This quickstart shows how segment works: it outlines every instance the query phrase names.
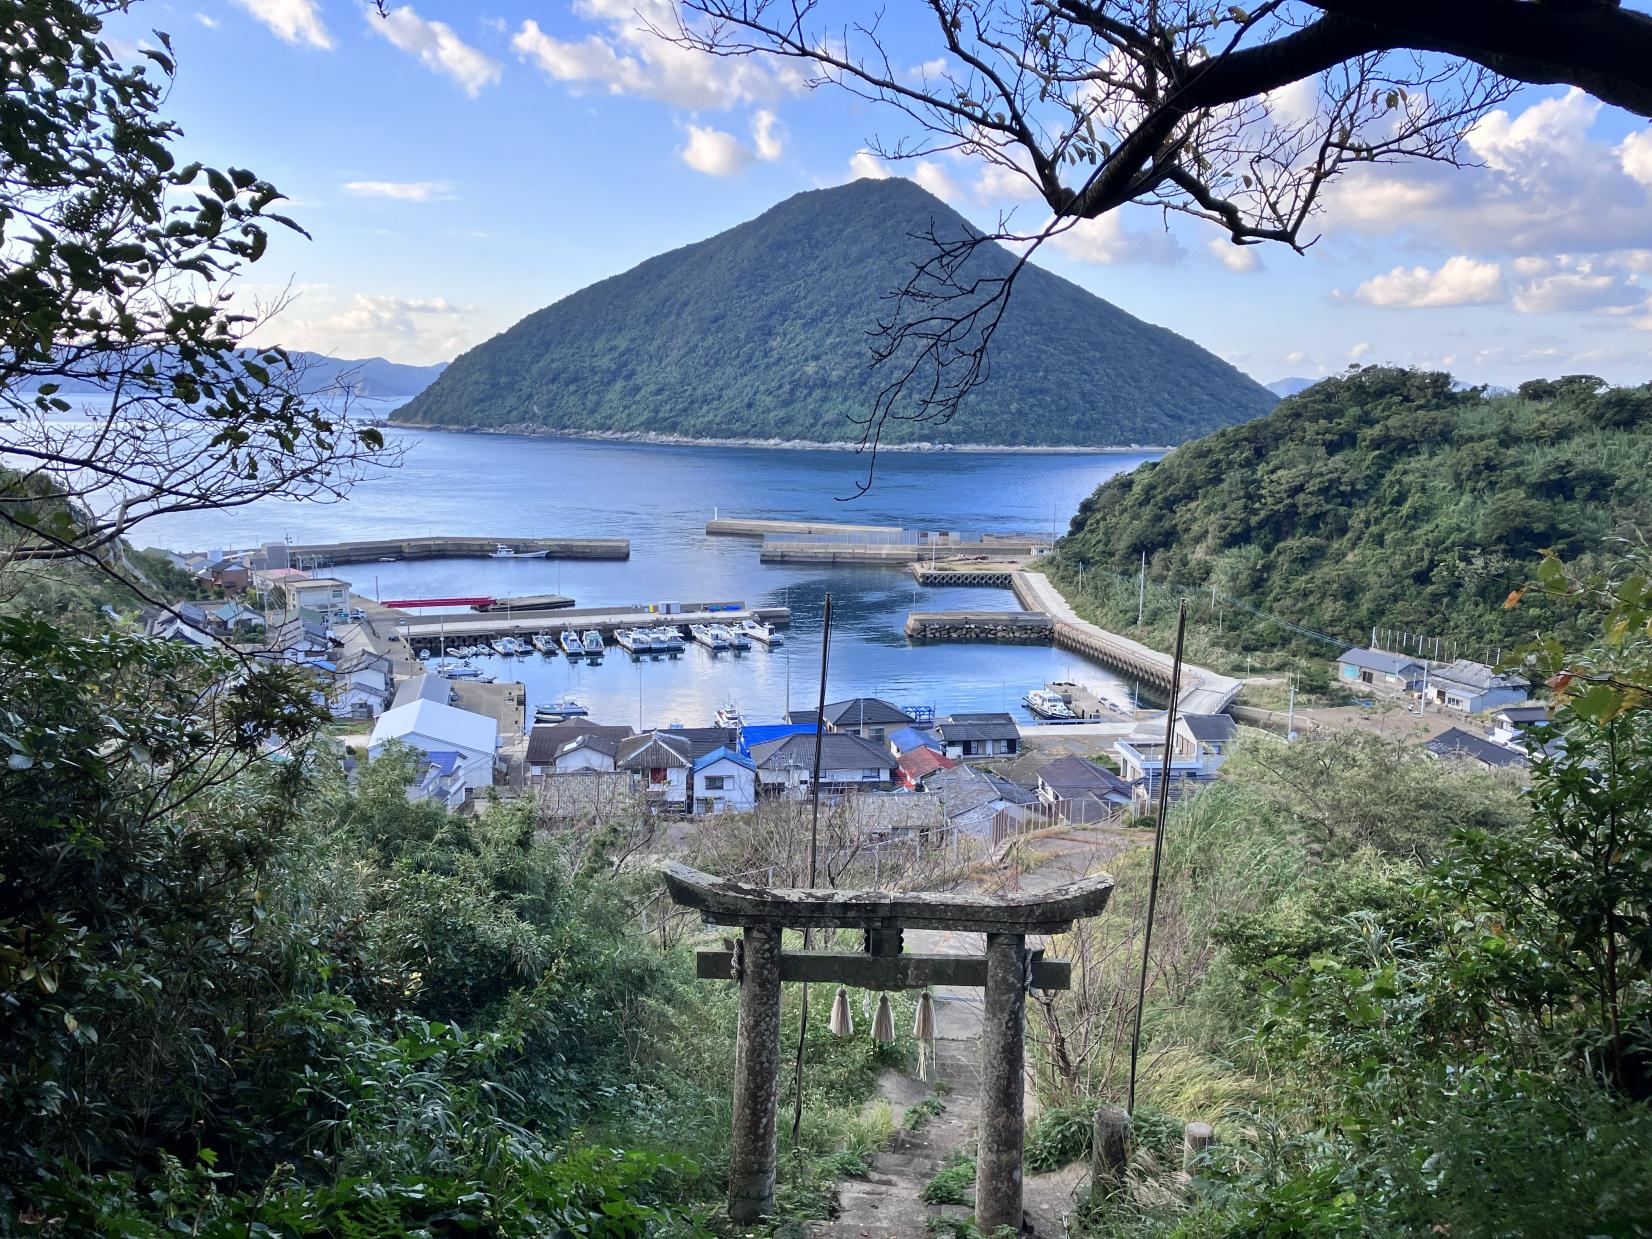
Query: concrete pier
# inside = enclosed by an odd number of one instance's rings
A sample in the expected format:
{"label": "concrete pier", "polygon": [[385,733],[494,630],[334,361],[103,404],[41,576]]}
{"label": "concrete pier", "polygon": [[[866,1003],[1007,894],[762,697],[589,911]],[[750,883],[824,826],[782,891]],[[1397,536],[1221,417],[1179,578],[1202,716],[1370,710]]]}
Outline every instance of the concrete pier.
{"label": "concrete pier", "polygon": [[1054,626],[1048,615],[1039,612],[1021,611],[955,611],[951,612],[911,612],[906,620],[905,631],[907,637],[920,640],[987,641],[1018,643],[1047,643],[1052,640]]}
{"label": "concrete pier", "polygon": [[847,524],[819,521],[778,520],[731,518],[717,518],[707,522],[705,533],[712,536],[762,537],[769,534],[827,534],[838,533],[898,535],[904,531],[898,526]]}
{"label": "concrete pier", "polygon": [[431,536],[310,544],[295,544],[284,547],[290,566],[308,568],[386,560],[468,557],[488,558],[500,544],[521,551],[547,551],[550,559],[628,559],[630,552],[629,538],[535,538]]}
{"label": "concrete pier", "polygon": [[747,618],[778,625],[790,624],[791,610],[784,606],[725,610],[664,613],[615,608],[577,608],[520,615],[461,613],[438,615],[402,615],[384,610],[374,618],[381,633],[394,634],[405,632],[414,649],[438,650],[443,645],[466,644],[508,635],[518,637],[542,632],[554,638],[567,629],[579,633],[592,628],[608,636],[617,628],[672,626],[712,623],[737,623]]}

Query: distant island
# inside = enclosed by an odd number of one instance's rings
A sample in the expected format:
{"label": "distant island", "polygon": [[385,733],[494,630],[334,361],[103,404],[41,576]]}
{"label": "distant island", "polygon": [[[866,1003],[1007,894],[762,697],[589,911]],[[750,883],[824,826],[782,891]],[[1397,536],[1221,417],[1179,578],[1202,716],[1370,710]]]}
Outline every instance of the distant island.
{"label": "distant island", "polygon": [[[392,362],[380,357],[361,359],[340,359],[313,352],[289,349],[287,353],[300,377],[299,389],[308,394],[332,396],[346,390],[354,398],[401,399],[412,397],[427,388],[448,366],[445,362],[426,365],[412,365]],[[109,389],[95,380],[71,378],[60,382],[58,391],[65,396],[97,394]],[[246,350],[247,356],[257,356],[252,350]]]}
{"label": "distant island", "polygon": [[[873,331],[890,309],[888,298],[933,251],[928,235],[961,236],[972,227],[947,205],[908,180],[892,178],[797,194],[757,218],[567,296],[456,359],[432,385],[393,415],[398,424],[517,433],[558,433],[651,440],[794,445],[853,443],[887,374],[869,367]],[[1007,312],[992,342],[989,381],[969,395],[951,423],[890,420],[883,438],[890,445],[1065,447],[1171,445],[1262,415],[1276,402],[1267,390],[1216,356],[1168,330],[1147,324],[1064,279],[1031,265],[1019,275]],[[1004,274],[1015,259],[995,244],[968,260],[979,278]]]}

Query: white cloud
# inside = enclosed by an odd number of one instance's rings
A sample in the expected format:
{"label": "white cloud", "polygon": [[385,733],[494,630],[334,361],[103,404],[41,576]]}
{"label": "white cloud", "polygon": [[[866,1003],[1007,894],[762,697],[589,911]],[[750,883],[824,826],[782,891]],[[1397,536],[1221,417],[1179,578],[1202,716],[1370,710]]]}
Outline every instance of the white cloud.
{"label": "white cloud", "polygon": [[235,0],[239,5],[264,24],[284,41],[293,44],[306,44],[323,49],[330,49],[335,45],[323,23],[314,0]]}
{"label": "white cloud", "polygon": [[1351,361],[1359,361],[1370,353],[1372,347],[1370,343],[1366,341],[1361,341],[1352,346],[1348,352],[1348,356]]}
{"label": "white cloud", "polygon": [[473,99],[483,87],[498,82],[502,66],[480,50],[464,42],[451,27],[442,22],[421,18],[411,6],[404,5],[390,11],[384,18],[369,10],[366,18],[371,28],[399,49],[415,57],[427,67],[452,79]]}
{"label": "white cloud", "polygon": [[1396,267],[1387,274],[1364,281],[1356,291],[1356,297],[1369,304],[1389,308],[1431,308],[1496,303],[1505,297],[1500,266],[1496,263],[1480,262],[1460,255],[1448,259],[1436,272],[1422,266],[1410,268]]}
{"label": "white cloud", "polygon": [[579,40],[562,40],[549,35],[532,18],[524,21],[511,42],[518,54],[552,78],[576,89],[595,89],[612,94],[639,95],[687,109],[724,108],[740,103],[766,101],[804,89],[804,78],[795,68],[751,57],[714,57],[685,49],[653,32],[675,32],[682,18],[674,0],[574,0],[574,13],[585,20],[605,26],[605,31]]}
{"label": "white cloud", "polygon": [[1261,265],[1257,246],[1242,246],[1233,244],[1227,236],[1215,236],[1208,243],[1208,249],[1217,259],[1234,272],[1246,273],[1258,270]]}
{"label": "white cloud", "polygon": [[934,162],[925,160],[917,163],[913,170],[912,179],[928,192],[949,203],[956,201],[961,195],[959,188],[945,168]]}
{"label": "white cloud", "polygon": [[1464,138],[1469,153],[1481,166],[1457,167],[1430,162],[1388,166],[1358,165],[1333,182],[1326,197],[1329,225],[1371,234],[1403,234],[1465,252],[1511,255],[1598,251],[1652,246],[1652,188],[1630,175],[1625,160],[1638,169],[1641,146],[1633,141],[1615,146],[1589,137],[1602,105],[1576,89],[1535,103],[1515,114],[1498,108],[1480,120]]}
{"label": "white cloud", "polygon": [[751,154],[738,140],[728,133],[708,127],[688,125],[688,141],[678,152],[680,160],[690,168],[710,176],[727,176],[739,170],[749,162]]}
{"label": "white cloud", "polygon": [[1277,90],[1264,94],[1263,102],[1270,116],[1280,125],[1291,128],[1315,119],[1319,111],[1320,92],[1317,76],[1299,80]]}
{"label": "white cloud", "polygon": [[1627,254],[1583,257],[1560,255],[1550,258],[1525,258],[1516,263],[1516,269],[1529,281],[1515,289],[1513,301],[1515,310],[1526,313],[1547,313],[1584,311],[1608,315],[1625,315],[1641,308],[1647,303],[1647,290],[1636,283],[1640,254],[1632,252]]}
{"label": "white cloud", "polygon": [[1137,232],[1126,229],[1120,211],[1113,211],[1094,219],[1082,220],[1051,238],[1051,243],[1057,251],[1075,260],[1102,265],[1141,263],[1156,265],[1171,265],[1180,261],[1185,253],[1174,237],[1166,231]]}
{"label": "white cloud", "polygon": [[765,109],[755,112],[752,121],[753,140],[757,157],[767,162],[779,160],[784,152],[786,130],[773,112]]}
{"label": "white cloud", "polygon": [[362,293],[344,294],[329,285],[309,285],[293,290],[298,296],[294,304],[259,330],[259,342],[274,343],[342,358],[382,357],[410,364],[425,364],[449,359],[487,336],[492,325],[481,320],[475,307],[455,304],[442,297],[424,298]]}
{"label": "white cloud", "polygon": [[1652,186],[1652,129],[1642,129],[1626,137],[1615,150],[1624,171],[1630,177],[1644,185]]}
{"label": "white cloud", "polygon": [[196,21],[204,27],[208,29],[216,29],[220,26],[218,20],[206,13],[197,11],[193,15]]}
{"label": "white cloud", "polygon": [[1299,351],[1294,351],[1284,355],[1283,360],[1286,365],[1296,365],[1306,360],[1306,356],[1305,352]]}
{"label": "white cloud", "polygon": [[875,154],[868,149],[860,149],[849,161],[850,179],[886,179],[890,174]]}
{"label": "white cloud", "polygon": [[341,186],[345,192],[357,197],[377,197],[403,201],[427,201],[452,197],[452,183],[445,181],[399,182],[381,181],[352,181]]}
{"label": "white cloud", "polygon": [[1028,177],[1018,170],[995,163],[988,163],[983,166],[974,184],[976,197],[987,200],[1002,199],[1029,200],[1039,197],[1039,192],[1035,185]]}

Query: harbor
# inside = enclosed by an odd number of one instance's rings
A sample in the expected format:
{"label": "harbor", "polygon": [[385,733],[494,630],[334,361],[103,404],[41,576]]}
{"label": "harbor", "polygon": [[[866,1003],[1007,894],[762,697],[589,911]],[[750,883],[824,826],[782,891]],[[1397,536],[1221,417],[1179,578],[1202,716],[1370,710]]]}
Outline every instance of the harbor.
{"label": "harbor", "polygon": [[592,630],[610,642],[617,631],[664,626],[737,625],[749,620],[764,625],[790,625],[791,610],[784,606],[747,607],[741,603],[722,604],[696,604],[693,609],[665,611],[659,609],[602,607],[561,609],[552,613],[506,614],[445,613],[430,615],[407,615],[383,609],[374,617],[376,626],[388,625],[391,634],[403,637],[414,652],[438,653],[449,646],[492,642],[508,637],[519,640],[542,634],[560,643],[565,632],[581,635]]}

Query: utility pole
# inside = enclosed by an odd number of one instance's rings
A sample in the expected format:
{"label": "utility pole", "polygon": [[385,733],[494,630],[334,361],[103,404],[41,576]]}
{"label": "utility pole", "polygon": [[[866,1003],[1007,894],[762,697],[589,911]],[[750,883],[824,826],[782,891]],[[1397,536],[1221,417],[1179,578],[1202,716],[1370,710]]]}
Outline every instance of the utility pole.
{"label": "utility pole", "polygon": [[1295,675],[1294,671],[1289,674],[1289,689],[1287,731],[1287,744],[1294,740],[1294,709],[1295,687]]}
{"label": "utility pole", "polygon": [[1138,588],[1138,616],[1137,627],[1139,628],[1143,625],[1145,592],[1145,574],[1146,554],[1144,549],[1141,554],[1141,563]]}

